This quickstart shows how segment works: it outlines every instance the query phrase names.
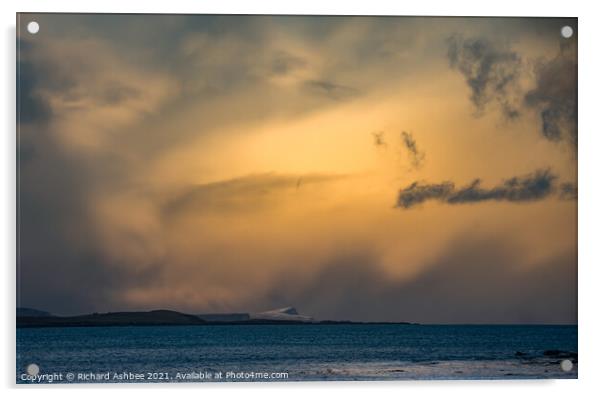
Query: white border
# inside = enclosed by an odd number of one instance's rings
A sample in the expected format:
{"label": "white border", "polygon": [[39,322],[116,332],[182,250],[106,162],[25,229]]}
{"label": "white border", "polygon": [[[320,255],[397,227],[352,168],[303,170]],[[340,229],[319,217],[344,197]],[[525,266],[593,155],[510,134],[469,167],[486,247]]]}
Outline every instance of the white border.
{"label": "white border", "polygon": [[20,391],[28,395],[38,392],[51,395],[80,394],[104,395],[108,392],[130,393],[140,385],[13,387],[15,368],[14,336],[15,280],[15,20],[15,12],[95,12],[152,13],[311,14],[414,15],[497,16],[562,16],[579,17],[579,326],[579,380],[553,381],[511,381],[353,382],[262,384],[226,384],[160,385],[144,386],[144,394],[161,396],[168,390],[193,394],[221,392],[228,394],[273,395],[305,395],[310,392],[336,393],[340,391],[353,396],[363,395],[367,392],[439,395],[480,396],[485,392],[490,396],[505,396],[517,393],[530,393],[547,395],[591,394],[601,389],[598,373],[602,333],[599,307],[602,259],[600,255],[598,226],[601,222],[599,206],[602,202],[599,172],[602,168],[600,163],[601,137],[602,133],[599,119],[601,55],[600,33],[601,15],[594,2],[562,1],[530,2],[522,0],[507,0],[495,2],[455,0],[398,2],[377,0],[363,1],[328,1],[309,0],[290,2],[257,0],[251,1],[201,1],[197,0],[135,1],[127,3],[122,0],[82,1],[72,0],[34,1],[30,0],[1,2],[2,11],[2,92],[0,110],[4,126],[2,137],[0,212],[2,223],[0,243],[0,251],[3,255],[4,285],[2,296],[4,319],[2,329],[3,356],[0,361],[1,385],[10,392]]}

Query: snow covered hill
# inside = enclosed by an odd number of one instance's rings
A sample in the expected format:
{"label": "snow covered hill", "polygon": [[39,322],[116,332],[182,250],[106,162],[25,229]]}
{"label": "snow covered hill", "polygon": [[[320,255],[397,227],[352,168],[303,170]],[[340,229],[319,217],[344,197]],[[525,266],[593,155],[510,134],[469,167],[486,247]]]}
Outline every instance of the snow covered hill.
{"label": "snow covered hill", "polygon": [[268,311],[257,313],[251,313],[250,315],[251,319],[273,320],[280,321],[292,321],[311,322],[315,320],[312,317],[300,315],[294,307],[286,307],[284,308],[276,309]]}

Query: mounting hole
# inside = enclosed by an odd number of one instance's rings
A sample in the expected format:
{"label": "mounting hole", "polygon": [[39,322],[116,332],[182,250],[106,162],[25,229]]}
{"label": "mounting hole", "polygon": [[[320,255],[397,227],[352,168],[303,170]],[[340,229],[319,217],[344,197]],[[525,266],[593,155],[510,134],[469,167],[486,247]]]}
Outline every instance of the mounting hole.
{"label": "mounting hole", "polygon": [[27,29],[30,34],[34,34],[38,33],[40,27],[38,23],[36,21],[32,21],[27,24]]}
{"label": "mounting hole", "polygon": [[38,375],[39,371],[40,370],[38,365],[34,363],[30,364],[29,364],[26,369],[28,374],[32,376],[34,376]]}
{"label": "mounting hole", "polygon": [[565,359],[566,360],[562,360],[560,364],[561,368],[564,372],[570,372],[573,368],[573,364],[571,360]]}
{"label": "mounting hole", "polygon": [[568,26],[563,26],[561,29],[561,33],[562,37],[567,38],[567,39],[573,36],[573,31],[572,27],[567,25]]}

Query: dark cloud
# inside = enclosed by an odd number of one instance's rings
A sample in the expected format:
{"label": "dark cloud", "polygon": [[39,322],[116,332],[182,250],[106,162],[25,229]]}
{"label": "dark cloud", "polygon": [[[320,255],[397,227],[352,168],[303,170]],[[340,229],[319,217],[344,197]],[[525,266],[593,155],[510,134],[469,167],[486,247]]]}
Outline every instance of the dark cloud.
{"label": "dark cloud", "polygon": [[383,131],[379,131],[377,132],[373,132],[372,134],[374,141],[374,145],[378,147],[387,147],[387,145],[384,138],[384,133]]}
{"label": "dark cloud", "polygon": [[577,141],[577,57],[575,40],[563,40],[559,47],[559,53],[551,59],[541,59],[537,61],[535,69],[535,87],[525,93],[517,84],[523,70],[521,58],[517,52],[483,38],[475,38],[465,39],[456,34],[448,39],[448,58],[452,69],[458,70],[465,78],[471,92],[471,100],[477,109],[477,115],[481,114],[490,102],[495,102],[504,116],[509,119],[520,118],[519,106],[524,105],[539,111],[542,136],[551,141],[567,140],[576,147]]}
{"label": "dark cloud", "polygon": [[[136,268],[124,266],[107,258],[94,227],[95,222],[90,213],[87,198],[102,185],[103,176],[99,175],[101,163],[104,171],[110,174],[105,177],[116,181],[122,165],[113,158],[101,158],[98,164],[65,154],[43,127],[23,126],[25,136],[36,142],[34,146],[20,145],[21,152],[33,151],[31,155],[19,156],[18,177],[17,228],[18,232],[17,263],[17,306],[41,307],[61,314],[77,314],[96,310],[101,311],[119,307],[123,304],[114,300],[124,287],[147,282],[152,272],[147,270],[154,264],[141,264]],[[113,175],[113,167],[119,172]]]}
{"label": "dark cloud", "polygon": [[95,223],[89,207],[89,199],[109,183],[123,184],[125,163],[113,154],[80,155],[65,149],[56,137],[53,127],[54,118],[64,116],[55,112],[44,98],[50,96],[68,101],[94,98],[96,104],[120,104],[124,96],[138,95],[126,85],[118,83],[102,85],[99,91],[87,92],[85,88],[91,71],[69,63],[63,65],[59,60],[46,56],[44,45],[20,39],[20,52],[17,66],[18,80],[17,102],[19,131],[18,142],[18,186],[17,219],[18,241],[17,264],[17,306],[41,307],[60,313],[70,314],[109,309],[122,304],[115,301],[125,286],[146,281],[151,273],[146,270],[156,265],[149,263],[133,268],[109,259],[99,241]]}
{"label": "dark cloud", "polygon": [[445,182],[438,184],[432,184],[422,185],[418,182],[415,182],[399,192],[396,207],[408,208],[426,201],[435,199],[438,200],[443,200],[451,194],[454,190],[454,184],[451,182]]}
{"label": "dark cloud", "polygon": [[503,46],[483,38],[472,38],[466,39],[459,35],[454,35],[447,39],[448,50],[447,54],[451,68],[459,71],[464,77],[471,91],[470,98],[476,108],[478,114],[482,113],[487,105],[492,101],[497,103],[506,117],[512,119],[519,116],[519,111],[513,103],[510,94],[520,74],[521,58],[517,53]]}
{"label": "dark cloud", "polygon": [[538,170],[531,174],[507,179],[501,184],[488,189],[482,188],[480,179],[476,179],[467,186],[457,189],[453,182],[444,182],[440,184],[422,184],[415,182],[399,192],[396,207],[407,209],[428,200],[436,200],[451,204],[473,203],[492,200],[497,201],[522,202],[540,200],[549,196],[556,190],[555,182],[557,177],[548,170]]}
{"label": "dark cloud", "polygon": [[352,250],[342,253],[322,267],[322,271],[308,278],[295,274],[284,275],[257,305],[261,307],[276,307],[293,303],[301,312],[322,319],[369,321],[407,321],[425,323],[556,323],[575,324],[577,319],[577,269],[576,252],[570,252],[524,267],[524,252],[518,244],[504,243],[498,237],[464,236],[457,239],[415,277],[406,280],[393,278],[378,264],[378,259],[367,250]]}
{"label": "dark cloud", "polygon": [[351,87],[337,84],[329,81],[321,80],[309,80],[305,82],[306,88],[311,92],[318,95],[324,96],[330,99],[335,100],[342,100],[351,98],[356,96],[360,92],[355,88]]}
{"label": "dark cloud", "polygon": [[425,158],[424,152],[420,151],[417,146],[416,142],[412,134],[405,131],[401,132],[401,138],[403,146],[407,149],[411,162],[412,166],[417,169],[421,167]]}
{"label": "dark cloud", "polygon": [[[35,67],[33,63],[23,60],[17,60],[17,98],[16,102],[17,110],[17,118],[19,123],[29,123],[38,122],[42,123],[48,121],[52,115],[52,110],[49,104],[42,98],[36,90],[38,88],[39,80],[43,77]],[[23,44],[21,44],[21,51],[23,51]]]}
{"label": "dark cloud", "polygon": [[576,185],[572,183],[566,182],[568,183],[562,183],[559,188],[559,197],[564,200],[573,200],[577,199],[578,195],[578,190]]}
{"label": "dark cloud", "polygon": [[540,112],[541,126],[541,131],[544,137],[552,141],[566,140],[576,146],[577,142],[577,65],[576,50],[572,44],[562,45],[560,53],[554,59],[540,61],[535,69],[536,79],[536,87],[525,94],[525,103],[529,106],[535,108]]}
{"label": "dark cloud", "polygon": [[461,189],[457,191],[447,199],[450,204],[459,203],[474,202],[488,200],[509,201],[514,202],[538,200],[547,196],[553,192],[553,184],[556,178],[549,170],[537,170],[535,173],[520,177],[514,177],[503,182],[502,186],[497,186],[490,189],[484,189],[480,187],[480,181],[476,180],[469,186]]}
{"label": "dark cloud", "polygon": [[[37,119],[46,122],[53,111],[40,94],[45,93],[44,97],[56,98],[78,109],[85,107],[92,109],[98,106],[120,106],[131,100],[145,100],[148,93],[144,92],[143,85],[128,76],[120,74],[120,70],[110,73],[102,62],[108,63],[116,69],[120,66],[115,63],[119,57],[108,50],[109,47],[98,43],[90,44],[90,51],[100,51],[93,55],[101,59],[96,63],[92,56],[88,57],[83,56],[74,48],[64,47],[57,47],[54,52],[42,43],[28,41],[21,38],[20,43],[18,69],[18,102],[22,108],[20,121],[25,122],[32,118],[34,112]],[[102,59],[102,51],[106,52],[105,56],[112,59]]]}

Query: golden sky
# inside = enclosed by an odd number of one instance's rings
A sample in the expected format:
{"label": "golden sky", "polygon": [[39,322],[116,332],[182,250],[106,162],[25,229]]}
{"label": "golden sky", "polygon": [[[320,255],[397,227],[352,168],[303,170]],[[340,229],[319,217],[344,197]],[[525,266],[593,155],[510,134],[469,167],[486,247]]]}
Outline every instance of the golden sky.
{"label": "golden sky", "polygon": [[[576,19],[500,18],[320,17],[20,14],[18,30],[19,257],[18,304],[63,314],[97,311],[165,308],[190,312],[260,311],[290,304],[314,318],[445,323],[575,323],[577,247],[576,155]],[[40,33],[31,36],[24,27],[31,19],[40,22]],[[573,38],[561,38],[560,27],[573,26]]]}

